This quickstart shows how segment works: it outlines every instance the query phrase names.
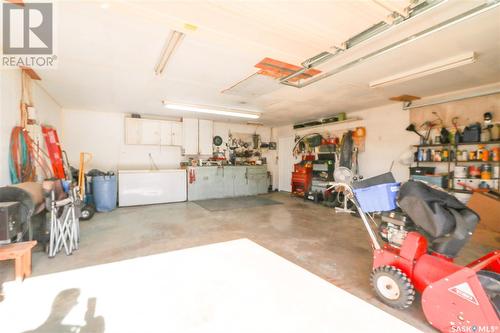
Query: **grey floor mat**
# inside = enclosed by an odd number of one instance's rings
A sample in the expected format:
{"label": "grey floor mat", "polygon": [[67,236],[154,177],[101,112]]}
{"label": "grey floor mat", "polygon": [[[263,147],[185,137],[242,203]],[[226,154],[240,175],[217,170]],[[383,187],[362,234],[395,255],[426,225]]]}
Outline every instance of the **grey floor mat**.
{"label": "grey floor mat", "polygon": [[195,201],[193,202],[210,211],[224,211],[236,209],[249,208],[272,205],[282,204],[281,202],[269,199],[263,197],[253,196],[245,196],[245,197],[213,199]]}

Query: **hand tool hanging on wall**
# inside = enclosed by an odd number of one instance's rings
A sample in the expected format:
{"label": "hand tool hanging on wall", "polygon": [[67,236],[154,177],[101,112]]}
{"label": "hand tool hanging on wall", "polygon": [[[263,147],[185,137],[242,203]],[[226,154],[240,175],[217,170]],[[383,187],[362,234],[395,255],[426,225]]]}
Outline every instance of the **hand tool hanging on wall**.
{"label": "hand tool hanging on wall", "polygon": [[196,180],[196,176],[195,171],[194,169],[190,169],[189,172],[189,183],[191,184],[195,182]]}
{"label": "hand tool hanging on wall", "polygon": [[22,68],[21,75],[21,92],[20,115],[20,123],[22,128],[26,128],[29,122],[28,108],[33,106],[32,94],[31,89],[31,79],[26,70]]}
{"label": "hand tool hanging on wall", "polygon": [[326,140],[325,139],[321,134],[317,133],[310,133],[300,137],[301,136],[296,136],[295,144],[292,150],[294,156],[297,157],[300,153],[305,151],[307,146],[306,143],[307,139],[312,137],[314,138],[311,142],[311,146],[315,147],[320,145],[322,140]]}

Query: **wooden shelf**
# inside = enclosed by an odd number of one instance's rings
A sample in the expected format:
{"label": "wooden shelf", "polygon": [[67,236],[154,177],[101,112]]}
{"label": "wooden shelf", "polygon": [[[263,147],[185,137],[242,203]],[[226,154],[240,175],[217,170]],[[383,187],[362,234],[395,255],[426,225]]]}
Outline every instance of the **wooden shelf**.
{"label": "wooden shelf", "polygon": [[473,192],[469,190],[465,190],[450,188],[452,189],[446,189],[449,191],[456,193],[470,194],[474,193]]}
{"label": "wooden shelf", "polygon": [[496,140],[492,141],[480,142],[460,143],[456,144],[457,146],[474,145],[487,145],[496,144],[500,144],[500,140]]}
{"label": "wooden shelf", "polygon": [[500,140],[493,140],[495,141],[477,142],[460,143],[454,144],[449,143],[443,144],[444,143],[436,144],[430,144],[418,145],[414,145],[412,146],[418,148],[437,147],[454,147],[458,146],[477,145],[485,145],[500,144]]}
{"label": "wooden shelf", "polygon": [[316,125],[301,127],[295,128],[294,131],[302,131],[321,127],[338,125],[343,124],[360,121],[363,120],[362,118],[358,117],[351,117],[353,118],[348,118],[344,120],[340,121],[325,123],[321,123]]}
{"label": "wooden shelf", "polygon": [[495,178],[485,179],[474,177],[452,177],[455,179],[468,179],[479,180],[483,181],[494,180],[500,179],[500,178]]}
{"label": "wooden shelf", "polygon": [[454,145],[447,143],[449,144],[433,144],[417,145],[413,145],[413,147],[420,148],[435,147],[439,147],[454,146]]}
{"label": "wooden shelf", "polygon": [[476,163],[491,164],[500,163],[500,161],[490,161],[474,160],[470,160],[466,161],[452,161],[452,163],[457,163],[455,164],[464,163]]}
{"label": "wooden shelf", "polygon": [[457,161],[454,160],[450,161],[413,161],[413,163],[449,163],[453,164],[466,163],[476,163],[491,164],[500,163],[500,161],[487,161],[477,160],[461,161]]}

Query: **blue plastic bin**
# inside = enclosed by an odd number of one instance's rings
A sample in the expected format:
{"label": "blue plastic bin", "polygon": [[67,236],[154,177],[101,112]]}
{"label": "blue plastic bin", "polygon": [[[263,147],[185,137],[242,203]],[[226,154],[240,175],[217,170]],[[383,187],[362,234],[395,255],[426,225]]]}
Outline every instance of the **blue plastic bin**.
{"label": "blue plastic bin", "polygon": [[397,207],[396,202],[397,195],[399,191],[400,187],[400,183],[387,183],[358,189],[354,189],[354,193],[363,211],[368,213],[369,212],[388,211],[393,210]]}
{"label": "blue plastic bin", "polygon": [[117,181],[116,176],[94,176],[92,180],[92,184],[93,194],[96,210],[99,212],[107,212],[111,211],[115,209],[117,204]]}

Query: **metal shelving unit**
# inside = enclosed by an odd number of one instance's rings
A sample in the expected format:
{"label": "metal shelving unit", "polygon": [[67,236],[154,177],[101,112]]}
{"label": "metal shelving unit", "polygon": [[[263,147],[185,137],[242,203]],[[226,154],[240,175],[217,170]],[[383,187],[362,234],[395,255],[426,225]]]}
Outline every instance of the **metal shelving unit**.
{"label": "metal shelving unit", "polygon": [[[454,188],[454,179],[462,179],[466,180],[479,179],[472,177],[454,177],[451,168],[455,166],[463,164],[468,164],[468,165],[476,163],[485,164],[500,165],[500,161],[494,161],[472,160],[463,161],[457,160],[457,153],[458,147],[465,146],[477,146],[482,145],[487,146],[496,145],[500,145],[500,140],[492,140],[494,141],[480,142],[471,142],[452,144],[449,143],[445,144],[435,144],[413,145],[414,148],[421,149],[429,148],[442,147],[450,151],[454,151],[454,159],[448,158],[448,161],[413,161],[416,163],[417,167],[421,164],[433,163],[447,163],[447,171],[449,179],[451,186],[448,190],[455,193],[465,193],[469,194],[473,191],[458,189]],[[500,191],[500,180],[497,185],[497,190]],[[491,180],[499,180],[499,178],[493,178],[492,176]]]}

